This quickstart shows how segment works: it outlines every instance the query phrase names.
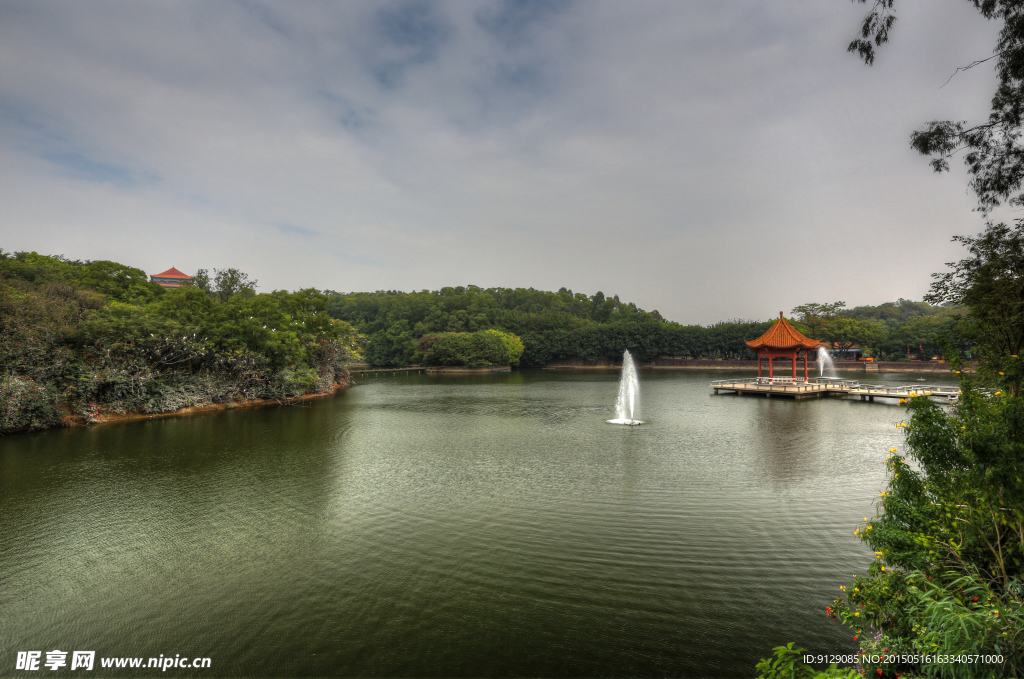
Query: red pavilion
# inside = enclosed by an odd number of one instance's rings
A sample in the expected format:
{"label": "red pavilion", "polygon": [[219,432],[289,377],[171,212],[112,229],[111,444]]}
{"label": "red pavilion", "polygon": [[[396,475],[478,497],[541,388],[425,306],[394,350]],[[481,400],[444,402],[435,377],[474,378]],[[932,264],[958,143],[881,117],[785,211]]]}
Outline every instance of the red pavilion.
{"label": "red pavilion", "polygon": [[194,278],[187,275],[173,267],[164,272],[151,275],[151,282],[154,282],[165,288],[177,288]]}
{"label": "red pavilion", "polygon": [[781,357],[792,359],[792,378],[795,382],[797,378],[796,365],[799,356],[803,355],[804,373],[804,382],[808,382],[808,352],[815,351],[823,344],[821,342],[807,338],[788,323],[780,311],[780,318],[769,330],[760,337],[745,343],[758,353],[758,378],[762,375],[762,358],[767,356],[769,363],[769,378],[773,377],[773,359]]}

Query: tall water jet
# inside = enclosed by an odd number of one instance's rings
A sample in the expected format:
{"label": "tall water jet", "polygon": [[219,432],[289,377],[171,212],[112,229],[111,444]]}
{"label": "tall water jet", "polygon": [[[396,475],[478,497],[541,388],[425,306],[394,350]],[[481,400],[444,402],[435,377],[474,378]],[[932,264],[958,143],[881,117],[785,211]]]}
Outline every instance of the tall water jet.
{"label": "tall water jet", "polygon": [[828,351],[823,347],[819,347],[817,351],[817,360],[819,368],[820,377],[835,377],[835,373],[834,364]]}
{"label": "tall water jet", "polygon": [[607,420],[608,423],[628,425],[640,425],[642,421],[634,418],[640,413],[639,386],[635,366],[631,355],[628,350],[624,352],[623,359],[622,371],[616,404],[615,419]]}

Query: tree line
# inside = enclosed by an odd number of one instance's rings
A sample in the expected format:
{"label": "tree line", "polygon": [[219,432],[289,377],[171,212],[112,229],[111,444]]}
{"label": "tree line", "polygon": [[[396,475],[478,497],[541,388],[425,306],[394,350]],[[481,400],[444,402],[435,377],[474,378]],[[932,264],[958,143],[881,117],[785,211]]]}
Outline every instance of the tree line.
{"label": "tree line", "polygon": [[[525,367],[541,366],[556,360],[618,358],[628,349],[645,362],[660,356],[714,359],[753,359],[757,356],[744,343],[761,335],[776,321],[730,320],[708,325],[686,325],[668,321],[657,311],[647,312],[632,303],[624,303],[616,296],[606,297],[601,291],[589,296],[564,288],[556,292],[517,288],[481,288],[473,285],[412,292],[389,291],[332,293],[328,308],[332,316],[350,322],[366,339],[364,358],[373,365],[390,366],[421,362],[423,355],[418,349],[421,338],[443,332],[466,333],[495,330],[520,336],[524,349],[519,363]],[[954,332],[956,306],[899,300],[895,302],[846,309],[843,302],[801,305],[793,310],[793,324],[810,337],[833,344],[838,355],[855,346],[882,360],[928,360],[944,352],[944,342],[963,345]]]}
{"label": "tree line", "polygon": [[800,329],[810,337],[827,343],[839,357],[847,356],[853,348],[860,349],[864,356],[872,356],[878,360],[929,360],[943,356],[951,346],[962,356],[970,357],[971,343],[957,331],[957,322],[963,307],[954,303],[930,303],[926,301],[916,302],[904,299],[875,306],[861,306],[847,309],[845,302],[809,303],[798,306],[792,310]]}

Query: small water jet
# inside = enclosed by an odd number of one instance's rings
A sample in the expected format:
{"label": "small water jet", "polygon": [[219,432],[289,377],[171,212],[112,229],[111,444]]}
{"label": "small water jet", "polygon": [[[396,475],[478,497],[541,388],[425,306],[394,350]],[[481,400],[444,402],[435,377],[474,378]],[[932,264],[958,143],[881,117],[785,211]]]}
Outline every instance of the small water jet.
{"label": "small water jet", "polygon": [[820,377],[835,377],[834,363],[828,351],[823,347],[819,347],[817,351],[817,360],[819,368]]}
{"label": "small water jet", "polygon": [[631,355],[628,350],[624,352],[623,359],[622,371],[616,404],[615,419],[607,420],[607,423],[627,425],[639,425],[644,422],[635,418],[640,410],[639,386],[634,363]]}

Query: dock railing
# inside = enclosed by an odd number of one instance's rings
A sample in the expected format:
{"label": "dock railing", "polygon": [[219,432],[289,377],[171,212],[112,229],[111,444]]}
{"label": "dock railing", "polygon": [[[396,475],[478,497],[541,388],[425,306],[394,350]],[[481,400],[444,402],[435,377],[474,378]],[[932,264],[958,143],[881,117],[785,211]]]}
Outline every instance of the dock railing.
{"label": "dock railing", "polygon": [[753,377],[716,380],[711,382],[711,387],[715,389],[736,390],[751,393],[760,391],[776,393],[797,393],[822,392],[874,398],[875,397],[907,399],[917,396],[944,398],[949,401],[957,401],[960,392],[959,387],[947,385],[894,385],[863,384],[858,380],[849,380],[838,378],[815,378],[807,382],[796,382],[790,377]]}
{"label": "dock railing", "polygon": [[753,377],[749,378],[716,380],[711,382],[711,388],[730,389],[742,388],[746,391],[756,391],[761,390],[774,393],[796,393],[819,392],[824,391],[825,386],[812,382],[794,381],[792,377],[780,378]]}

